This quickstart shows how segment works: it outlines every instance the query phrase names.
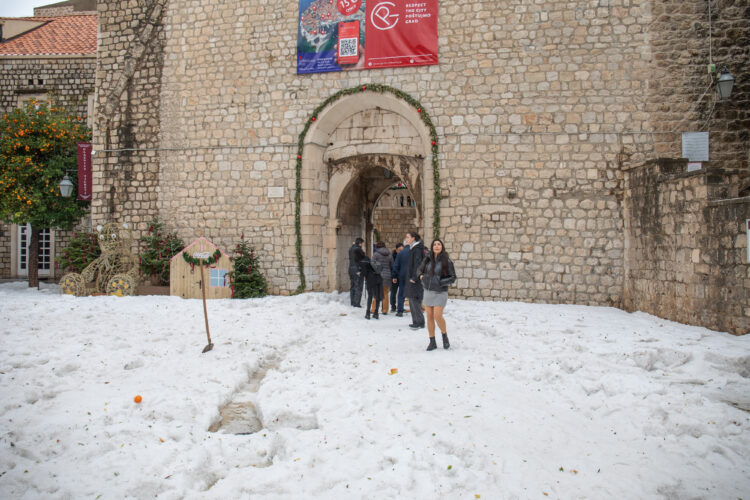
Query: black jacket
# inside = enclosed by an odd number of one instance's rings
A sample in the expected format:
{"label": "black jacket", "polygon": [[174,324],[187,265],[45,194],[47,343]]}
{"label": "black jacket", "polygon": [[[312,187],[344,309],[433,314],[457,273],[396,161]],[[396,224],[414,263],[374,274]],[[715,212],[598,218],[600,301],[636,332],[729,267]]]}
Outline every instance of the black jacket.
{"label": "black jacket", "polygon": [[359,270],[362,276],[365,280],[367,284],[368,289],[373,287],[382,286],[383,280],[380,274],[375,271],[371,264],[370,257],[364,256],[359,263]]}
{"label": "black jacket", "polygon": [[415,245],[410,248],[408,256],[408,262],[404,292],[405,296],[410,297],[415,297],[422,293],[422,285],[419,279],[419,271],[425,256],[425,251],[423,241],[419,240]]}
{"label": "black jacket", "polygon": [[432,271],[432,261],[429,255],[423,260],[420,270],[422,277],[422,284],[425,290],[437,292],[443,292],[447,291],[450,285],[456,281],[456,277],[453,262],[448,258],[448,269],[445,273],[440,258],[435,262],[434,273]]}
{"label": "black jacket", "polygon": [[360,271],[359,266],[360,261],[366,256],[362,248],[358,244],[353,244],[349,251],[349,270],[350,274],[355,274]]}

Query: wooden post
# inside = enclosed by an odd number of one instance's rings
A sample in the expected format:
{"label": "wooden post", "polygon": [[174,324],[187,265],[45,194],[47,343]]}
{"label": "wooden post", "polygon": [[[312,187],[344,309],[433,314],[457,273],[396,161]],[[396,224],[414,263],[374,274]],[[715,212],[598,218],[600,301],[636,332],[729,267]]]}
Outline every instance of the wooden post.
{"label": "wooden post", "polygon": [[208,340],[208,344],[203,351],[204,353],[212,349],[213,345],[211,341],[208,318],[207,316],[206,295],[206,283],[205,279],[204,268],[202,258],[200,262],[201,285],[202,297],[206,330]]}

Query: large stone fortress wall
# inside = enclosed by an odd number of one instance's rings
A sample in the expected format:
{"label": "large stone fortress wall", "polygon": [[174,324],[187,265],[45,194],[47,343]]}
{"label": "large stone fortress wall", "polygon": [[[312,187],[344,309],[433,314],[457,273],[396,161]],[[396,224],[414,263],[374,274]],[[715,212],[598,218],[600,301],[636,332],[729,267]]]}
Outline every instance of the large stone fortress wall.
{"label": "large stone fortress wall", "polygon": [[[109,150],[95,157],[99,173],[93,219],[129,219],[142,231],[151,216],[158,215],[187,239],[202,234],[228,248],[243,234],[258,247],[273,293],[290,293],[298,284],[294,229],[295,163],[298,137],[313,109],[338,90],[376,83],[397,88],[420,100],[436,125],[440,148],[441,234],[458,268],[457,296],[535,301],[622,305],[624,282],[623,167],[641,163],[659,154],[679,154],[679,136],[671,131],[681,109],[681,130],[694,130],[705,121],[699,105],[691,115],[686,112],[704,89],[707,15],[705,1],[590,0],[578,1],[441,1],[439,15],[439,66],[297,76],[295,72],[297,5],[260,1],[179,0],[99,1],[100,23],[99,107],[108,126],[95,131],[95,148]],[[331,170],[324,165],[303,180],[303,251],[310,288],[332,289],[326,253],[317,251],[336,230],[329,204]],[[711,142],[724,161],[747,167],[747,144],[738,136],[725,138],[732,148]],[[431,238],[431,172],[421,171],[422,233]],[[677,37],[689,41],[692,59],[664,67]],[[711,126],[726,129],[742,108],[733,103],[713,115]],[[377,154],[404,154],[398,134],[392,142],[371,138]],[[337,110],[338,123],[321,124],[315,138],[341,137],[336,127],[349,117]],[[347,102],[359,113],[378,97],[365,92]],[[330,144],[316,143],[310,146],[326,149]],[[424,158],[416,148],[411,158]]]}

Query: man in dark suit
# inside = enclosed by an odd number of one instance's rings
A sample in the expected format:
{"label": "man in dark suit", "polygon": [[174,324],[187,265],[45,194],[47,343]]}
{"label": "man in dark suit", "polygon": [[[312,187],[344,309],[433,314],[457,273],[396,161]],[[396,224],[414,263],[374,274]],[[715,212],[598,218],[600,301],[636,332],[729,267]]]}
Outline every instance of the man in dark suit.
{"label": "man in dark suit", "polygon": [[364,278],[361,274],[359,263],[366,256],[362,248],[364,241],[361,237],[357,237],[349,251],[349,265],[350,287],[350,295],[351,305],[354,307],[361,307],[361,300],[363,288]]}
{"label": "man in dark suit", "polygon": [[404,295],[408,264],[409,247],[401,244],[402,248],[397,255],[394,261],[393,273],[393,288],[397,288],[397,304],[393,307],[396,311],[396,316],[400,317],[403,316],[405,296]]}
{"label": "man in dark suit", "polygon": [[403,248],[403,243],[398,243],[395,248],[392,252],[392,256],[394,265],[392,271],[392,283],[390,286],[390,302],[391,310],[398,313],[397,302],[397,296],[399,288],[398,273],[395,266],[396,260],[398,255]]}
{"label": "man in dark suit", "polygon": [[413,231],[406,233],[405,244],[409,247],[409,251],[407,273],[405,285],[405,295],[409,300],[412,322],[409,326],[413,329],[425,328],[425,319],[421,308],[421,304],[423,296],[423,289],[419,275],[419,270],[424,259],[425,255],[425,251],[424,246],[418,234]]}

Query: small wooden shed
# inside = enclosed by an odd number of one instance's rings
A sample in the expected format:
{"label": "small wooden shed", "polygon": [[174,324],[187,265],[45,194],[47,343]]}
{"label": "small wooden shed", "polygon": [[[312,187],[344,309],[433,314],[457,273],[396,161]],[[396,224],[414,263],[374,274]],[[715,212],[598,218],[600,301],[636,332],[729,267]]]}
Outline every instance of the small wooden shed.
{"label": "small wooden shed", "polygon": [[183,253],[187,252],[189,256],[194,257],[194,253],[213,256],[217,249],[222,253],[215,263],[204,267],[204,273],[207,284],[206,293],[206,299],[232,298],[229,276],[232,266],[230,257],[205,237],[200,237],[194,241],[173,257],[170,262],[170,295],[200,299],[202,295],[201,288],[202,284],[200,266],[192,266],[183,258]]}

